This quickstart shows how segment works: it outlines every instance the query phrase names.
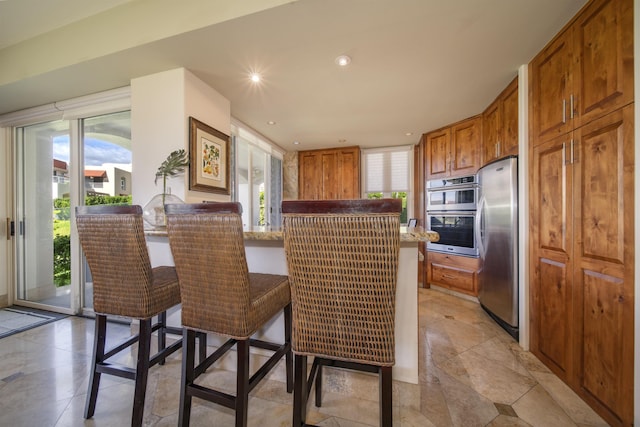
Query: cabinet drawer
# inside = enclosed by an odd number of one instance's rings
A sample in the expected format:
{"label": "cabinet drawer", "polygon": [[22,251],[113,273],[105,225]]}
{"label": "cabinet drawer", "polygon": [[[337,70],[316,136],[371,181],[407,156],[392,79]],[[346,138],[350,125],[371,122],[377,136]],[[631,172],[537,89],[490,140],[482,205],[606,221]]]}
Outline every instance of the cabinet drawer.
{"label": "cabinet drawer", "polygon": [[463,270],[444,265],[432,264],[432,279],[433,283],[444,285],[447,287],[455,288],[457,290],[462,290],[470,293],[474,293],[474,278],[475,272],[471,271]]}
{"label": "cabinet drawer", "polygon": [[427,254],[427,281],[429,283],[477,297],[477,273],[479,266],[479,258],[473,258],[439,253],[429,251]]}

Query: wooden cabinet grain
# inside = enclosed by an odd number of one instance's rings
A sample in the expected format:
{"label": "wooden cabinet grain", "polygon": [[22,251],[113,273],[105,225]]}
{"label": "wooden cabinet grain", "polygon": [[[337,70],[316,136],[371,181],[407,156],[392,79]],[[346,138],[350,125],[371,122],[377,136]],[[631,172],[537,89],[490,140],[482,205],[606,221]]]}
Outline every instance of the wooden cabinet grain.
{"label": "wooden cabinet grain", "polygon": [[479,266],[479,259],[469,257],[452,255],[438,252],[427,251],[427,281],[428,283],[473,296],[477,296],[477,274]]}
{"label": "wooden cabinet grain", "polygon": [[633,0],[594,0],[577,16],[575,20],[532,60],[531,64],[532,136],[537,143],[552,139],[632,102],[633,98]]}
{"label": "wooden cabinet grain", "polygon": [[510,155],[518,155],[518,81],[516,77],[490,105],[482,114],[482,133],[481,164],[484,165],[493,160],[501,158]]}
{"label": "wooden cabinet grain", "polygon": [[482,134],[482,116],[478,115],[447,127],[426,134],[425,152],[426,180],[469,175],[475,174],[480,164],[480,157],[479,153]]}
{"label": "wooden cabinet grain", "polygon": [[530,153],[531,169],[530,196],[531,244],[530,303],[531,351],[562,379],[609,423],[615,426],[633,426],[633,356],[634,282],[633,179],[634,161],[632,0],[591,0],[530,64]]}
{"label": "wooden cabinet grain", "polygon": [[532,150],[531,223],[532,260],[531,287],[531,350],[536,355],[612,425],[631,425],[633,414],[633,297],[634,293],[633,188],[633,104],[593,121],[569,133],[535,146]]}
{"label": "wooden cabinet grain", "polygon": [[360,147],[346,147],[342,148],[302,151],[298,152],[299,182],[299,199],[315,200],[324,199],[351,199],[360,198]]}

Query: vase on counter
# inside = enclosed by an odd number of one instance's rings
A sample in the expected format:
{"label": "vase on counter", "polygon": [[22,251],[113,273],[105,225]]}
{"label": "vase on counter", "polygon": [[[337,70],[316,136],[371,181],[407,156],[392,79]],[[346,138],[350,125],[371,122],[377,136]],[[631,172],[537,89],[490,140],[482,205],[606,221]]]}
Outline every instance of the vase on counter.
{"label": "vase on counter", "polygon": [[154,228],[162,228],[166,227],[166,220],[164,208],[165,204],[185,203],[180,198],[169,193],[162,193],[154,196],[143,208],[143,219]]}

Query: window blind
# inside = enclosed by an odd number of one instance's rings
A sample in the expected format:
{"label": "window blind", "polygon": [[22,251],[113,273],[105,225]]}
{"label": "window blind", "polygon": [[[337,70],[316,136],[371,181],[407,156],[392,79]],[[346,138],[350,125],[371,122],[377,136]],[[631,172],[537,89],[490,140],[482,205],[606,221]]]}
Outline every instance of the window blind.
{"label": "window blind", "polygon": [[410,189],[409,181],[411,148],[406,146],[381,149],[377,149],[363,150],[363,160],[365,171],[365,193],[378,192],[408,192]]}

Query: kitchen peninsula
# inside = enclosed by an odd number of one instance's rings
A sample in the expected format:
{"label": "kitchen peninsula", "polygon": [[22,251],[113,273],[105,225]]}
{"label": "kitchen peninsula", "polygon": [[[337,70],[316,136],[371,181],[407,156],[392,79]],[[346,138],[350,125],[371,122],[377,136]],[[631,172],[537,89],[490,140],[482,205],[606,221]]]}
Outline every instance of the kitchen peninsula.
{"label": "kitchen peninsula", "polygon": [[[401,227],[401,238],[396,299],[395,355],[396,363],[393,369],[394,380],[418,384],[418,327],[417,296],[418,244],[423,241],[437,241],[439,237],[435,232],[423,230],[419,227],[413,228]],[[286,257],[285,259],[282,229],[272,229],[265,227],[254,227],[244,231],[247,262],[250,271],[271,274],[287,274]],[[173,265],[173,259],[169,248],[166,230],[160,229],[145,230],[147,238],[152,265]],[[283,340],[282,331],[283,316],[279,315],[258,332],[259,337],[276,341]],[[170,323],[180,323],[179,315],[175,312],[169,319]],[[215,339],[209,341],[215,344]]]}

